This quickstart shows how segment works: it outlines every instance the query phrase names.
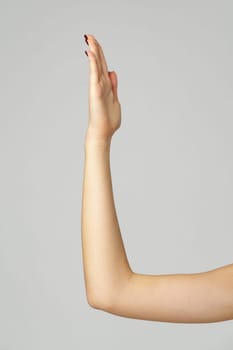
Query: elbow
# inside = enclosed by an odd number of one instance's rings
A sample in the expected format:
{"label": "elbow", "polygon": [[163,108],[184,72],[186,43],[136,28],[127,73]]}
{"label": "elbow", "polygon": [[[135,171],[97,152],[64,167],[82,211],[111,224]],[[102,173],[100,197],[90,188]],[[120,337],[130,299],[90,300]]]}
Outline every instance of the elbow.
{"label": "elbow", "polygon": [[92,308],[96,309],[100,309],[100,304],[99,300],[90,293],[89,292],[86,296],[88,305]]}
{"label": "elbow", "polygon": [[117,287],[112,285],[104,288],[99,285],[87,289],[86,292],[88,305],[93,308],[96,309],[102,310],[108,312],[112,312],[112,310],[116,308],[116,304],[118,304],[119,296],[125,295],[124,294],[123,290],[124,291],[133,275],[133,272],[130,272],[130,274],[127,273],[127,274],[121,282],[118,282],[118,286]]}
{"label": "elbow", "polygon": [[110,298],[102,295],[101,296],[97,295],[92,291],[93,292],[89,292],[86,294],[87,300],[88,305],[92,308],[106,311],[111,307]]}

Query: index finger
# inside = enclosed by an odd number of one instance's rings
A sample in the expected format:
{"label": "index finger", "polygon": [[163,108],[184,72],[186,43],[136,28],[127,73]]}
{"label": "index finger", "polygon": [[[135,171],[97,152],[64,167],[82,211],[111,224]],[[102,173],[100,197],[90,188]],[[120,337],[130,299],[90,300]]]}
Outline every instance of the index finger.
{"label": "index finger", "polygon": [[102,47],[98,41],[93,35],[89,34],[87,34],[87,41],[89,37],[90,39],[94,41],[96,45],[96,52],[97,56],[99,59],[99,63],[101,66],[101,70],[105,76],[106,77],[108,77],[108,68],[107,64],[103,51]]}

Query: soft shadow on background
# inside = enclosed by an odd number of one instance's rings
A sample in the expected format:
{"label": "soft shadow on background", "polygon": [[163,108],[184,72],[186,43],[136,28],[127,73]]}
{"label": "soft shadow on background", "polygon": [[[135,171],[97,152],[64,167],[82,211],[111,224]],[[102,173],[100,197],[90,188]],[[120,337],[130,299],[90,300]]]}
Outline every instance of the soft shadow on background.
{"label": "soft shadow on background", "polygon": [[84,285],[81,249],[81,204],[84,152],[83,142],[87,125],[88,107],[89,63],[84,51],[86,47],[83,34],[94,34],[103,47],[110,70],[118,72],[118,91],[122,109],[122,124],[112,139],[111,160],[113,188],[118,217],[129,261],[135,272],[153,274],[201,272],[232,263],[233,229],[233,168],[232,111],[233,73],[232,64],[233,48],[232,1],[226,1],[95,1],[46,0],[40,1],[12,0],[0,2],[0,91],[1,95],[0,118],[0,344],[0,350],[148,349],[228,350],[233,348],[232,321],[209,324],[176,324],[129,319],[92,309],[87,304]]}

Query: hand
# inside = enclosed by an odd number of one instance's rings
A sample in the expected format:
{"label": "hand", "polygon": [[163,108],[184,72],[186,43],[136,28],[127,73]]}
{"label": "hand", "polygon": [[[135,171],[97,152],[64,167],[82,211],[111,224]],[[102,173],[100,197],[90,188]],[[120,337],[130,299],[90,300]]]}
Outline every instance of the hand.
{"label": "hand", "polygon": [[117,76],[114,71],[109,72],[102,48],[94,36],[89,34],[86,37],[90,50],[87,50],[90,65],[89,106],[89,120],[86,138],[91,139],[95,138],[99,140],[110,140],[115,131],[121,126],[121,106],[119,102],[117,91],[118,83]]}

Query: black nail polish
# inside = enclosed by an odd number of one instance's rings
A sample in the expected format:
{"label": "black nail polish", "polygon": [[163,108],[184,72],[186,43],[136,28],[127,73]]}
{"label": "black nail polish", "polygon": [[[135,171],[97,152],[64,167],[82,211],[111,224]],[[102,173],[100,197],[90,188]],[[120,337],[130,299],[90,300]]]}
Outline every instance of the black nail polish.
{"label": "black nail polish", "polygon": [[85,54],[88,56],[87,50],[86,52],[85,50]]}
{"label": "black nail polish", "polygon": [[88,38],[86,34],[85,33],[84,37],[87,45],[89,45],[88,40]]}

